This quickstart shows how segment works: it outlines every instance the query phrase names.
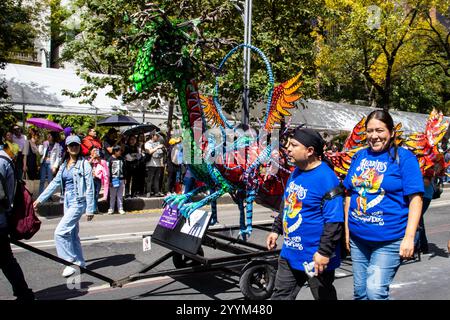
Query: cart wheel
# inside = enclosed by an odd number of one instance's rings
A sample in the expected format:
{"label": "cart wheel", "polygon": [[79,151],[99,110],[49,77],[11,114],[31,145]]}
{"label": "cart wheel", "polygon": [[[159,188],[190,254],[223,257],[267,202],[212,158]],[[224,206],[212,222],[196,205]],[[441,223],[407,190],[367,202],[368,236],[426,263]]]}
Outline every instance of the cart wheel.
{"label": "cart wheel", "polygon": [[240,278],[239,284],[241,291],[246,298],[250,300],[262,300],[266,299],[270,297],[274,288],[276,271],[272,265],[265,263],[257,264],[250,267],[243,272]]}
{"label": "cart wheel", "polygon": [[[174,253],[172,260],[174,265],[177,269],[182,268],[195,266],[200,265],[200,262],[193,260],[190,258],[184,255],[178,253]],[[197,255],[204,256],[204,252],[202,248],[200,247],[198,252]]]}

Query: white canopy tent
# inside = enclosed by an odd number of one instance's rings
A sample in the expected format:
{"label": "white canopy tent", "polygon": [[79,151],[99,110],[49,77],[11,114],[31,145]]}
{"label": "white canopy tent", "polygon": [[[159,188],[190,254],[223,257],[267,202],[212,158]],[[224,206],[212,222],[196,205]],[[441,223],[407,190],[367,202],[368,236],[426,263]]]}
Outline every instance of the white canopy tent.
{"label": "white canopy tent", "polygon": [[[316,129],[320,131],[324,131],[337,133],[346,131],[347,132],[351,131],[357,123],[364,117],[377,108],[319,100],[309,99],[302,99],[297,104],[297,110],[290,110],[292,116],[286,119],[290,126],[296,126],[303,124],[310,128]],[[427,114],[390,110],[392,116],[395,124],[401,122],[404,133],[407,134],[413,132],[423,132],[429,115]],[[261,112],[265,112],[266,105],[258,104],[256,109],[251,110],[252,119],[259,119],[261,116]],[[450,120],[449,116],[444,118]]]}
{"label": "white canopy tent", "polygon": [[[0,77],[5,80],[10,100],[6,102],[15,112],[50,114],[68,114],[102,116],[107,116],[118,113],[124,113],[135,118],[139,122],[150,122],[158,126],[165,126],[164,124],[167,120],[167,106],[164,106],[161,111],[152,112],[144,110],[147,104],[145,101],[137,101],[126,105],[119,99],[114,99],[107,96],[108,88],[101,89],[97,91],[97,95],[92,104],[86,104],[80,103],[83,98],[74,98],[62,94],[63,90],[71,92],[76,92],[86,85],[87,83],[76,74],[74,70],[57,69],[37,67],[17,64],[7,64],[4,70],[0,69]],[[99,74],[93,74],[96,76],[106,76]]]}
{"label": "white canopy tent", "polygon": [[[351,131],[356,124],[365,116],[377,108],[355,105],[310,99],[300,101],[298,108],[292,116],[292,124],[305,124],[309,127],[321,130],[338,131]],[[429,115],[417,113],[392,110],[388,110],[392,116],[395,124],[401,122],[403,131],[407,134],[413,132],[423,132]],[[446,116],[445,118],[449,120]]]}

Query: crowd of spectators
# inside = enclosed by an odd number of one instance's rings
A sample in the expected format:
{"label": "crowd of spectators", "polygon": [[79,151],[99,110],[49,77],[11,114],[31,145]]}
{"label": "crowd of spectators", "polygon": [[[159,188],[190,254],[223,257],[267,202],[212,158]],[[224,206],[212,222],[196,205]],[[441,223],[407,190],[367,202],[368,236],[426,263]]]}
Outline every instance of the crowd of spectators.
{"label": "crowd of spectators", "polygon": [[64,140],[71,135],[78,135],[81,141],[81,155],[92,165],[95,190],[95,206],[98,210],[98,201],[109,201],[109,214],[114,212],[116,202],[119,213],[123,213],[123,198],[148,197],[162,197],[172,193],[181,193],[183,177],[186,170],[182,164],[182,147],[181,138],[175,138],[167,139],[166,136],[155,131],[136,135],[124,135],[114,128],[110,128],[104,136],[100,137],[95,128],[89,128],[84,136],[76,133],[69,127],[65,128],[63,132],[46,131],[32,127],[28,128],[27,135],[23,134],[21,127],[15,126],[4,134],[4,139],[13,153],[18,175],[24,179],[39,181],[39,189],[35,196],[39,196],[56,174],[62,162],[66,148]]}

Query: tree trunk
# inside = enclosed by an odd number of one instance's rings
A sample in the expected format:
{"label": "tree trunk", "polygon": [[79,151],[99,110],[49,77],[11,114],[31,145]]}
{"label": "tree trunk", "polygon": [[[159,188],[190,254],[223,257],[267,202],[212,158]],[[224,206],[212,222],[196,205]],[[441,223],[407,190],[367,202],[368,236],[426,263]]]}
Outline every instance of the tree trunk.
{"label": "tree trunk", "polygon": [[392,59],[388,59],[387,64],[388,62],[386,73],[385,83],[383,93],[381,97],[381,105],[384,111],[388,111],[390,107],[390,99],[392,88],[392,71],[394,62],[394,58],[390,58]]}

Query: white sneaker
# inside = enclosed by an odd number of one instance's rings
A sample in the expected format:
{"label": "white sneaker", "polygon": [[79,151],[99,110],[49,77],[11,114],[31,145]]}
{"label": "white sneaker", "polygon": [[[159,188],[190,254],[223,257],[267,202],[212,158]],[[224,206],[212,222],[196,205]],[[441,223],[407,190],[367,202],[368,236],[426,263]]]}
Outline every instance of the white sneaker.
{"label": "white sneaker", "polygon": [[113,213],[113,209],[108,209],[108,210],[107,214],[110,215],[114,214]]}
{"label": "white sneaker", "polygon": [[69,277],[75,273],[76,271],[76,269],[70,266],[66,266],[62,273],[62,276],[65,277]]}
{"label": "white sneaker", "polygon": [[119,214],[124,215],[126,212],[122,209],[120,209],[119,212]]}

